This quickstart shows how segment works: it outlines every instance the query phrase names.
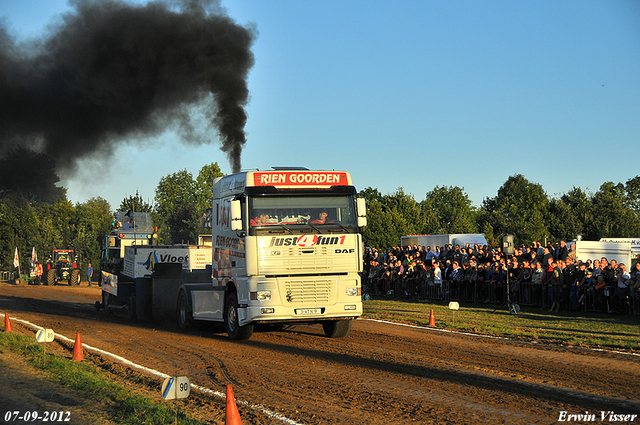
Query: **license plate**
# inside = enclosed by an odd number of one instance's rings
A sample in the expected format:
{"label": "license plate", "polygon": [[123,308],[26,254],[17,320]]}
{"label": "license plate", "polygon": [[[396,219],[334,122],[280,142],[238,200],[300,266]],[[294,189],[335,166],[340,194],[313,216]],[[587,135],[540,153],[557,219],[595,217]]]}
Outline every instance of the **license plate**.
{"label": "license plate", "polygon": [[317,308],[312,308],[314,309],[296,309],[295,311],[296,315],[316,315],[321,314],[321,309]]}

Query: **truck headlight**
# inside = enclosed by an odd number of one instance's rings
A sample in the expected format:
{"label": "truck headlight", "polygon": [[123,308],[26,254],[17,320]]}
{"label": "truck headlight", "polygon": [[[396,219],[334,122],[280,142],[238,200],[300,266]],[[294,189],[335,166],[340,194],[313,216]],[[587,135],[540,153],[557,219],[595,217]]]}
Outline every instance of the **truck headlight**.
{"label": "truck headlight", "polygon": [[271,292],[269,291],[252,291],[254,292],[250,292],[250,299],[252,300],[265,301],[271,300]]}
{"label": "truck headlight", "polygon": [[360,294],[360,288],[358,287],[349,287],[351,288],[346,288],[346,295],[349,296],[359,296]]}

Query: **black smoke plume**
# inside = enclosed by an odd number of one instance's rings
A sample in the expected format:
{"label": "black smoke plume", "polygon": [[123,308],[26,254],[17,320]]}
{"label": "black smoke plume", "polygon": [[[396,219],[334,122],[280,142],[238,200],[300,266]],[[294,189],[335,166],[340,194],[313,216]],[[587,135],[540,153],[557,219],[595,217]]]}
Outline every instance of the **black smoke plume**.
{"label": "black smoke plume", "polygon": [[115,0],[79,0],[73,2],[74,12],[63,15],[60,24],[51,26],[47,35],[38,41],[18,42],[0,25],[0,156],[16,147],[27,148],[52,157],[61,171],[71,172],[77,159],[111,154],[123,140],[155,135],[174,126],[188,143],[209,143],[216,139],[215,134],[198,135],[191,118],[193,109],[204,111],[208,125],[216,129],[234,172],[239,172],[241,151],[246,141],[244,130],[247,117],[244,109],[248,100],[247,75],[254,61],[250,48],[256,35],[254,30],[240,26],[230,19],[215,2],[182,1],[179,7],[157,1],[138,6]]}

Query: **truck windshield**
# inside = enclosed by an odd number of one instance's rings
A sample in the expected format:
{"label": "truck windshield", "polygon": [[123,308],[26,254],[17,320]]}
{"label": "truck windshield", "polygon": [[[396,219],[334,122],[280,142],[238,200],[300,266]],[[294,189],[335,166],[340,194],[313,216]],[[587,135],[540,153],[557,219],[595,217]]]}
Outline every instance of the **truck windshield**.
{"label": "truck windshield", "polygon": [[357,225],[354,202],[354,196],[267,196],[250,198],[249,209],[251,228],[258,228],[275,226],[288,227],[299,225],[307,227],[323,228],[336,227],[344,230],[348,228],[357,229]]}

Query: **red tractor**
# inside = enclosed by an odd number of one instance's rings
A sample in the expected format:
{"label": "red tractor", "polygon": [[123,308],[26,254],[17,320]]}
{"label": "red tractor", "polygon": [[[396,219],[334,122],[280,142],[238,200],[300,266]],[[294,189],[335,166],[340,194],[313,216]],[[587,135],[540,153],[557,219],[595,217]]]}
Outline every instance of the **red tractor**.
{"label": "red tractor", "polygon": [[54,285],[65,280],[70,285],[80,285],[81,276],[76,261],[77,259],[74,250],[61,250],[54,250],[47,261],[45,273],[46,274],[45,283],[48,285]]}

